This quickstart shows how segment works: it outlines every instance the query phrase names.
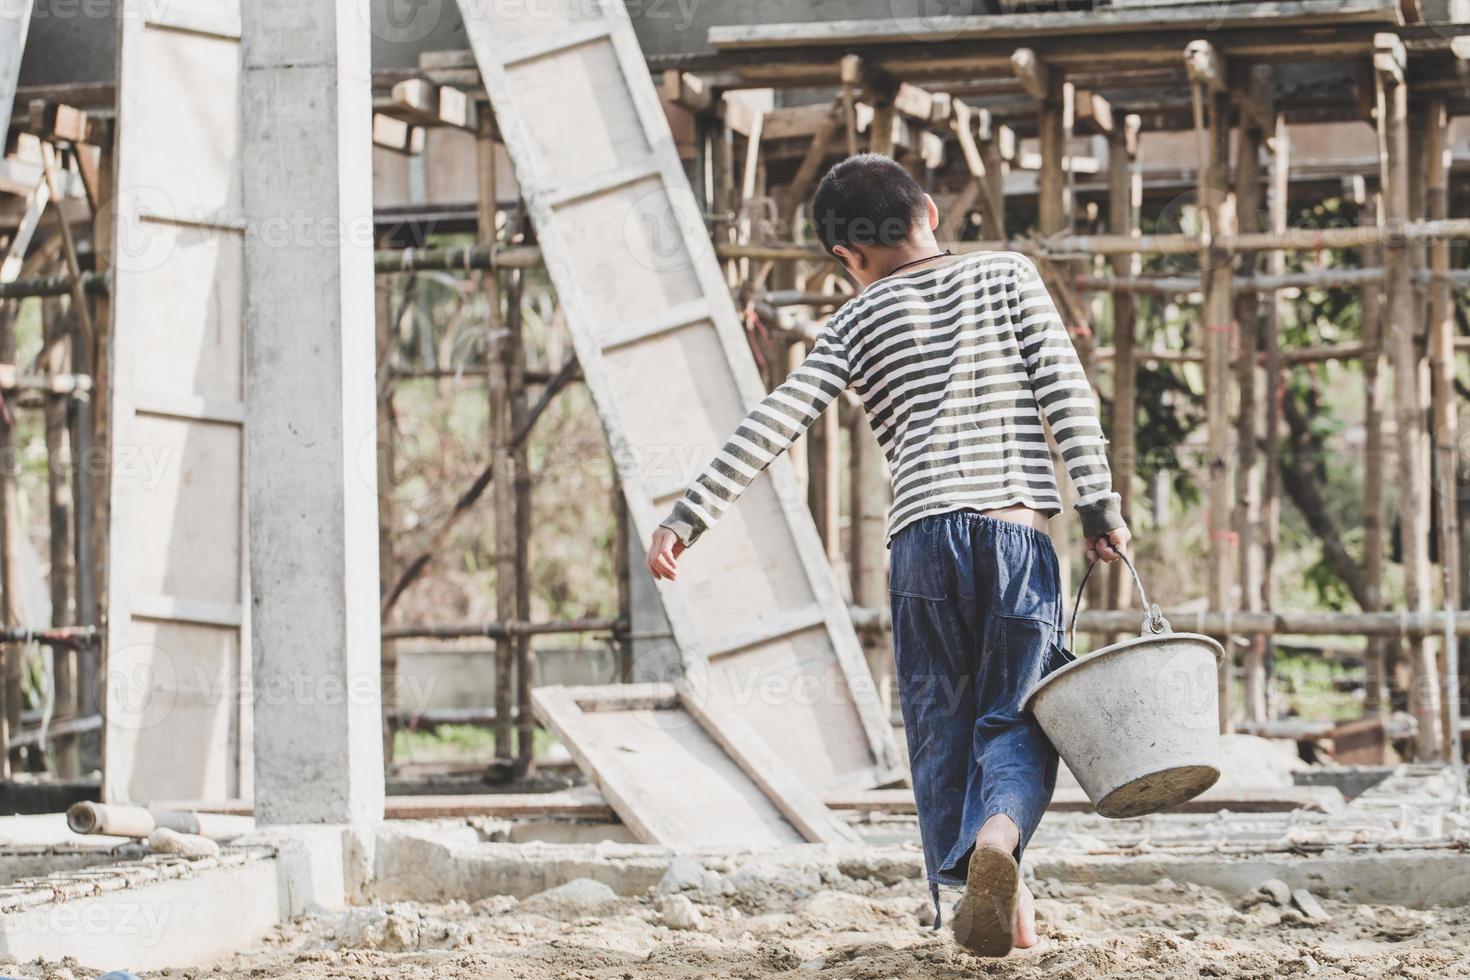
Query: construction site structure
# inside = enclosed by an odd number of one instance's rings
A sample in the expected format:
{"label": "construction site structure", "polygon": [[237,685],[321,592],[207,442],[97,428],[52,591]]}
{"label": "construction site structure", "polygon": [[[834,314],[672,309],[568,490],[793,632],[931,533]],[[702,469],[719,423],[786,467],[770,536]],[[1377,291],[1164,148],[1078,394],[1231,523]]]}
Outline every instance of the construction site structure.
{"label": "construction site structure", "polygon": [[[1137,521],[1141,366],[1185,365],[1200,378],[1208,578],[1194,607],[1165,613],[1223,639],[1221,728],[1298,735],[1311,727],[1271,714],[1270,650],[1275,634],[1368,636],[1366,709],[1384,742],[1407,735],[1419,760],[1458,758],[1467,555],[1458,478],[1458,296],[1470,279],[1454,243],[1470,235],[1463,209],[1470,25],[1386,0],[1296,2],[1109,6],[1093,10],[748,25],[747,10],[688,45],[649,43],[651,25],[613,2],[526,20],[466,6],[461,51],[429,31],[410,63],[373,68],[367,50],[334,41],[300,61],[321,11],[261,10],[256,42],[233,8],[187,4],[118,20],[113,79],[25,84],[25,30],[3,34],[17,94],[3,188],[14,192],[0,345],[17,405],[47,408],[51,622],[27,617],[16,473],[0,474],[0,545],[7,647],[0,760],[37,766],[43,730],[64,778],[83,771],[77,747],[101,727],[104,793],[110,801],[284,799],[277,815],[305,820],[373,811],[379,758],[355,748],[380,717],[375,704],[263,696],[301,682],[386,692],[381,719],[402,720],[394,680],[407,640],[481,637],[493,646],[494,700],[471,713],[494,726],[499,764],[520,775],[534,764],[537,635],[609,636],[622,679],[678,683],[713,715],[737,714],[796,776],[824,792],[867,789],[902,778],[886,707],[885,466],[856,403],[843,399],[755,485],[674,584],[653,590],[630,559],[694,470],[852,292],[802,223],[807,199],[826,165],[860,149],[896,156],[940,202],[942,244],[958,251],[1013,248],[1036,259],[1113,418],[1112,456],[1126,512]],[[585,383],[605,427],[619,480],[619,607],[606,616],[534,622],[531,606],[529,435],[558,392]],[[410,555],[392,500],[395,383],[430,375],[486,384],[491,462]],[[1362,561],[1313,504],[1311,474],[1283,465],[1282,445],[1302,428],[1282,384],[1294,367],[1349,359],[1364,363]],[[399,623],[393,610],[487,493],[491,497],[498,617],[493,623]],[[468,278],[489,309],[488,344],[461,363],[403,363],[392,282],[433,272]],[[1307,516],[1360,613],[1280,609],[1276,562],[1280,508],[1288,495]],[[1297,289],[1361,291],[1362,341],[1293,348],[1282,341],[1283,306]],[[521,312],[530,270],[547,269],[575,351],[562,363],[530,363]],[[1142,349],[1143,296],[1199,310],[1190,348]],[[1135,627],[1116,575],[1092,592],[1082,628],[1105,637]],[[56,710],[37,726],[24,703],[27,644],[48,647]],[[25,374],[14,356],[17,305],[42,297],[47,355]],[[1353,204],[1355,225],[1305,228],[1293,210],[1332,195]],[[751,680],[823,681],[824,698],[750,700]],[[263,110],[322,82],[330,65],[337,79],[297,114]],[[1384,598],[1391,541],[1399,542],[1404,602]],[[365,568],[373,568],[382,626],[362,624]],[[300,777],[330,773],[311,806],[293,803]],[[1075,520],[1055,521],[1059,551],[1080,552]],[[332,345],[304,344],[296,322],[328,325]],[[363,134],[374,158],[354,161],[342,142]],[[338,133],[329,152],[289,132]],[[1353,268],[1321,262],[1342,249],[1357,254]],[[357,231],[323,245],[320,225]],[[373,308],[359,287],[377,273]],[[0,451],[17,436],[0,418]],[[290,413],[324,420],[307,432]]]}

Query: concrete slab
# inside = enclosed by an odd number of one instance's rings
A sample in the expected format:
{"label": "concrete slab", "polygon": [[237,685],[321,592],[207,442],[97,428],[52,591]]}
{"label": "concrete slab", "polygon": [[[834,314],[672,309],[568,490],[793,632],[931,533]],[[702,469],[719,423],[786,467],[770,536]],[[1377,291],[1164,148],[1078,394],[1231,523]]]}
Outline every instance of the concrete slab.
{"label": "concrete slab", "polygon": [[0,891],[0,951],[21,961],[74,959],[85,968],[108,969],[124,964],[135,971],[206,962],[261,938],[282,919],[278,898],[278,864],[268,850],[242,848],[213,859],[195,860],[150,858],[105,868],[19,882]]}
{"label": "concrete slab", "polygon": [[[339,909],[362,896],[373,869],[374,834],[353,827],[315,825],[279,828],[241,840],[215,858],[192,859],[138,855],[138,845],[130,844],[124,860],[98,864],[99,852],[87,852],[89,865],[58,869],[53,864],[45,876],[21,877],[0,887],[0,953],[22,961],[71,959],[90,969],[113,969],[122,964],[135,971],[190,966],[208,962],[255,942],[280,923],[314,908]],[[429,827],[451,840],[479,839],[472,827]],[[0,873],[5,870],[6,855],[0,853]]]}

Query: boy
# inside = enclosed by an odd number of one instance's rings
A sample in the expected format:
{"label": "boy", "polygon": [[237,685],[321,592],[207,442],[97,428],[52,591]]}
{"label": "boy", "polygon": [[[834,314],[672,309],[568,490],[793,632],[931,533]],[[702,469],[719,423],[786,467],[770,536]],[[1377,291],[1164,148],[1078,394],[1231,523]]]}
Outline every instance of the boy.
{"label": "boy", "polygon": [[1058,763],[1055,751],[1022,702],[1036,682],[1071,658],[1062,648],[1058,563],[1046,526],[1061,507],[1042,419],[1044,412],[1075,487],[1089,558],[1115,561],[1129,540],[1111,478],[1090,388],[1062,323],[1031,261],[1012,251],[957,256],[936,247],[937,206],[904,169],[887,157],[861,154],[834,165],[819,185],[812,212],[818,236],[862,289],[832,317],[802,365],[747,416],[655,533],[646,560],[654,577],[675,578],[677,557],[717,520],[761,470],[792,443],[844,388],[854,386],[890,465],[894,499],[889,518],[890,585],[895,663],[928,880],[938,914],[940,885],[964,887],[952,924],[957,941],[978,954],[995,956],[1036,944],[1033,899],[1021,879],[1018,862],[1052,795]]}

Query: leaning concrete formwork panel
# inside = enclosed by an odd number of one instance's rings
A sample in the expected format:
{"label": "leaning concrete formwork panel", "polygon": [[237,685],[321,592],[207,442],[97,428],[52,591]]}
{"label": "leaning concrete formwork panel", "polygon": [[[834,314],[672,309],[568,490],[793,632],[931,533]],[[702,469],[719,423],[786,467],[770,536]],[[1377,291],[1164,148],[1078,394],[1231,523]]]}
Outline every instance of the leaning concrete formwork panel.
{"label": "leaning concrete formwork panel", "polygon": [[143,802],[160,797],[219,799],[251,796],[251,737],[247,697],[250,668],[242,461],[244,429],[242,275],[238,97],[240,24],[236,2],[196,2],[131,7],[119,18],[118,103],[113,239],[112,432],[111,506],[105,661],[103,790],[106,800]]}
{"label": "leaning concrete formwork panel", "polygon": [[34,0],[18,0],[0,9],[0,133],[8,134],[13,104],[18,84],[22,59],[27,41]]}
{"label": "leaning concrete formwork panel", "polygon": [[[534,10],[516,5],[461,3],[468,34],[571,330],[583,373],[607,432],[638,535],[646,541],[666,508],[764,391],[624,5],[616,0],[599,4],[544,5]],[[735,710],[813,787],[866,787],[891,779],[901,770],[892,737],[836,581],[788,461],[780,459],[750,487],[741,501],[684,561],[678,582],[659,586],[689,681],[714,702]]]}

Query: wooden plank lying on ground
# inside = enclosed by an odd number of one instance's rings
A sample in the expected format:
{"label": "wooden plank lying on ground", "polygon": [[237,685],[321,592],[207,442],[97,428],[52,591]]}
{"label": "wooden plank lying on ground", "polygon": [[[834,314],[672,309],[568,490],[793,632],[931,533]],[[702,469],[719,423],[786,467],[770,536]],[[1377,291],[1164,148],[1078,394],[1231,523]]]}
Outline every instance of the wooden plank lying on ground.
{"label": "wooden plank lying on ground", "polygon": [[[397,820],[479,817],[523,818],[564,817],[597,822],[616,821],[617,813],[602,796],[591,791],[514,794],[477,794],[389,797],[386,804],[386,819]],[[1215,789],[1168,812],[1179,813],[1208,813],[1222,811],[1264,813],[1304,809],[1315,812],[1331,812],[1342,805],[1344,798],[1336,787],[1299,786],[1256,789]],[[823,802],[832,811],[863,813],[914,814],[915,806],[911,789],[882,789],[858,793],[828,795]],[[247,801],[154,801],[151,807],[186,812],[253,815],[253,806]],[[1086,812],[1092,807],[1080,789],[1058,789],[1049,808],[1054,812]]]}
{"label": "wooden plank lying on ground", "polygon": [[[1226,788],[1210,790],[1195,799],[1166,811],[1173,813],[1208,813],[1222,811],[1262,813],[1269,812],[1288,812],[1299,809],[1330,813],[1344,804],[1342,793],[1334,787],[1310,786],[1294,786],[1253,789]],[[911,814],[916,811],[912,791],[907,789],[889,789],[842,795],[829,795],[824,802],[832,810],[899,814]],[[1056,790],[1049,808],[1050,812],[1087,812],[1093,809],[1083,790],[1064,788]]]}
{"label": "wooden plank lying on ground", "polygon": [[[527,818],[564,817],[604,822],[617,820],[616,814],[603,798],[593,790],[581,792],[556,792],[513,794],[477,794],[388,797],[385,808],[385,819],[400,820],[475,817]],[[172,811],[250,816],[254,813],[253,803],[243,800],[205,801],[154,801],[150,807]]]}
{"label": "wooden plank lying on ground", "polygon": [[[803,842],[847,842],[857,839],[745,724],[693,689],[660,684],[633,684],[591,688],[541,687],[532,692],[535,715],[555,734],[589,776],[595,779],[614,811],[642,842],[670,845],[769,846]],[[618,708],[618,696],[624,697],[626,708]]]}

